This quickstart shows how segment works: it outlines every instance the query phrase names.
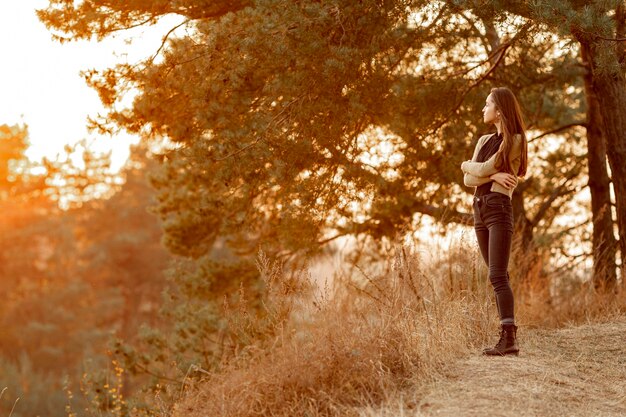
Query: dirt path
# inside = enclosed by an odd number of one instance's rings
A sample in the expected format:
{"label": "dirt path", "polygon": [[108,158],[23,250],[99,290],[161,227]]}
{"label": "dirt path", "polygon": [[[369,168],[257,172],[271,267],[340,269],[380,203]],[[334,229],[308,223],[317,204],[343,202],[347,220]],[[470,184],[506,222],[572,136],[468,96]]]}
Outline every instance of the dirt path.
{"label": "dirt path", "polygon": [[552,331],[525,331],[521,328],[519,333],[521,353],[519,357],[487,358],[477,355],[449,366],[444,375],[434,383],[419,401],[412,412],[403,412],[407,416],[626,416],[626,319],[615,323],[588,325]]}

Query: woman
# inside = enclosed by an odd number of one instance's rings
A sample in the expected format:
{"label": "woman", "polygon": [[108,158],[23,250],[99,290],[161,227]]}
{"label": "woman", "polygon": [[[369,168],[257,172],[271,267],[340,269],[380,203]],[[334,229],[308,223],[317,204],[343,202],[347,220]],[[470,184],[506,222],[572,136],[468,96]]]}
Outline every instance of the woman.
{"label": "woman", "polygon": [[517,184],[517,176],[525,176],[527,164],[527,148],[524,125],[519,104],[511,91],[507,88],[493,88],[487,99],[483,109],[484,123],[495,125],[497,133],[482,136],[477,143],[472,159],[463,163],[461,168],[464,173],[464,185],[476,187],[473,204],[474,218],[474,225],[480,251],[489,269],[489,278],[494,290],[501,325],[500,340],[493,348],[484,349],[482,354],[503,356],[510,354],[517,355],[519,351],[516,338],[517,329],[514,316],[514,300],[507,271],[513,230],[513,218],[511,200],[513,191]]}

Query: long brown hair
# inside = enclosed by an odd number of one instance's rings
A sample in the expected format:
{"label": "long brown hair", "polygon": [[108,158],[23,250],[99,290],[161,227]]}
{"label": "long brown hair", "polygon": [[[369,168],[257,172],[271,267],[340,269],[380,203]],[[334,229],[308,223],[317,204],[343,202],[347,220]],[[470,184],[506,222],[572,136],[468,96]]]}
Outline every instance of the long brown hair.
{"label": "long brown hair", "polygon": [[513,139],[514,135],[521,135],[521,162],[517,174],[519,176],[525,176],[527,167],[527,144],[524,123],[520,106],[516,98],[510,89],[503,87],[500,87],[491,89],[491,96],[500,115],[501,125],[501,129],[503,136],[503,141],[496,155],[495,168],[513,174],[508,156],[513,145]]}

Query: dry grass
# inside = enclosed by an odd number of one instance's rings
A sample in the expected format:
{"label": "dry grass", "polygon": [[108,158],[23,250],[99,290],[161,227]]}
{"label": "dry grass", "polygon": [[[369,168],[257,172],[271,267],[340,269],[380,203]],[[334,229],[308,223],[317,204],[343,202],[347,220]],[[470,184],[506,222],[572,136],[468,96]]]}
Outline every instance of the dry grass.
{"label": "dry grass", "polygon": [[544,416],[548,415],[569,416],[626,416],[626,346],[624,342],[626,331],[626,318],[610,323],[579,326],[556,330],[531,330],[522,334],[522,354],[518,357],[496,358],[485,358],[475,354],[452,363],[442,369],[436,381],[404,396],[402,404],[389,404],[364,410],[362,417],[421,416],[520,416]]}
{"label": "dry grass", "polygon": [[[482,346],[493,342],[497,326],[497,318],[483,268],[474,248],[463,244],[452,248],[446,258],[422,266],[417,256],[399,247],[384,271],[373,277],[363,270],[356,277],[337,279],[332,291],[328,290],[311,299],[293,277],[264,263],[260,266],[273,290],[266,306],[267,315],[257,319],[243,309],[240,313],[246,320],[233,319],[232,323],[245,323],[245,327],[234,332],[255,334],[256,340],[232,355],[221,369],[211,373],[203,381],[187,390],[185,397],[176,405],[173,413],[174,417],[229,416],[391,416],[428,414],[430,409],[457,413],[466,407],[464,393],[471,397],[472,388],[484,386],[476,401],[493,402],[499,394],[493,387],[505,385],[507,372],[523,382],[528,375],[543,376],[528,386],[527,395],[552,385],[539,371],[539,367],[559,367],[552,360],[560,351],[549,337],[541,339],[539,332],[525,334],[524,327],[550,327],[620,315],[625,305],[623,294],[607,296],[595,293],[584,285],[570,290],[562,302],[555,304],[555,295],[530,285],[514,285],[519,303],[517,307],[521,338],[536,337],[523,341],[524,354],[521,358],[488,361],[476,356]],[[447,393],[457,389],[461,395],[455,402]],[[527,397],[518,397],[520,408],[529,401]],[[555,382],[565,378],[564,374],[550,375]],[[270,329],[270,337],[254,329]],[[582,389],[585,381],[581,380],[575,385]],[[592,359],[590,353],[581,363]],[[573,349],[572,356],[581,354]]]}

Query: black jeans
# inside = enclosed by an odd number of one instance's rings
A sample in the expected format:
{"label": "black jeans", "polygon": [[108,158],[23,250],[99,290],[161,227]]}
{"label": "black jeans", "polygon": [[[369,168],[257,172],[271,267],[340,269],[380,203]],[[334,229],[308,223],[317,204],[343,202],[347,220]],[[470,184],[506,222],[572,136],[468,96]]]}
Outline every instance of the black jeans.
{"label": "black jeans", "polygon": [[480,251],[489,269],[489,278],[494,290],[496,302],[501,321],[514,322],[514,301],[507,270],[510,253],[513,230],[513,218],[511,201],[508,196],[497,192],[492,192],[483,196],[475,197],[473,205],[474,215],[474,225]]}

